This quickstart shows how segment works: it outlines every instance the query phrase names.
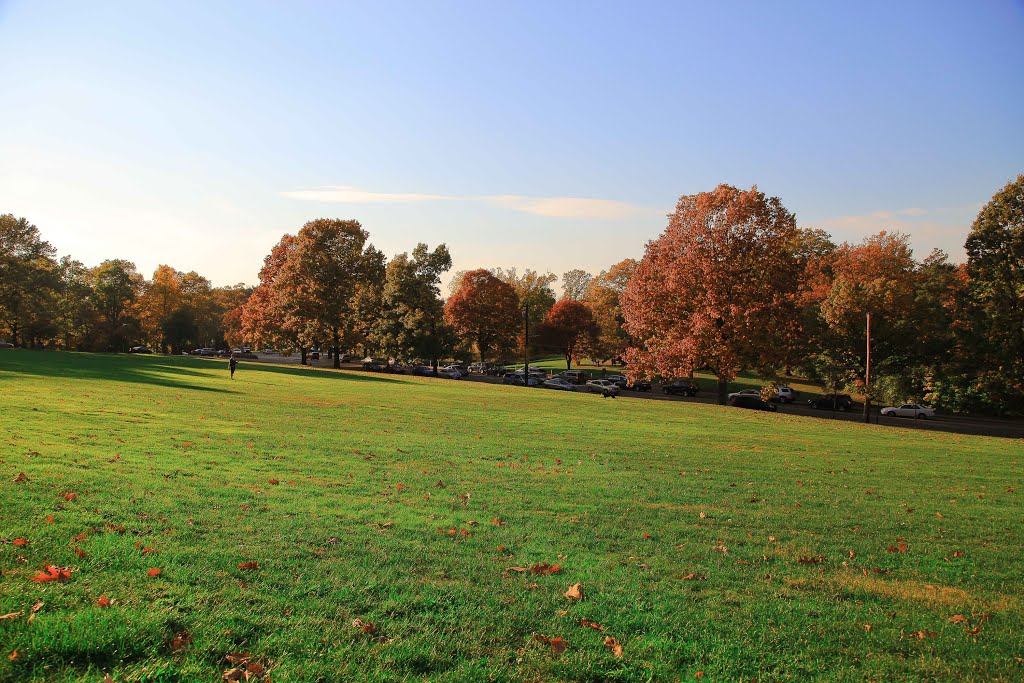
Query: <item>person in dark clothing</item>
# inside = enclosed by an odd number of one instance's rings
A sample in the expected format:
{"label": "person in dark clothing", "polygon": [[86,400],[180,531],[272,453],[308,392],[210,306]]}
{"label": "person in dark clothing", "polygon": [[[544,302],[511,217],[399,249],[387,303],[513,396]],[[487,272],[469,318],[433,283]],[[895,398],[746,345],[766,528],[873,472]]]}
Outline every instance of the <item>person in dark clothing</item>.
{"label": "person in dark clothing", "polygon": [[237,367],[238,361],[233,354],[230,357],[229,362],[230,376],[232,380],[235,373]]}

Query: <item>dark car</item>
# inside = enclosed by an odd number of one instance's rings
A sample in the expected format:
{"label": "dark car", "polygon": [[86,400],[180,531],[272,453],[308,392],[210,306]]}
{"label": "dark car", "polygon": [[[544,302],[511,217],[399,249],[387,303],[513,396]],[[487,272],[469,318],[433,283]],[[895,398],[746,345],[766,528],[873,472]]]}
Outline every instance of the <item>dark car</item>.
{"label": "dark car", "polygon": [[642,392],[650,392],[652,389],[652,385],[650,381],[644,380],[636,380],[632,385],[627,387],[629,389],[633,391]]}
{"label": "dark car", "polygon": [[142,345],[138,346],[134,346],[129,349],[129,353],[142,354],[151,354],[152,352],[148,347]]}
{"label": "dark car", "polygon": [[828,394],[808,400],[808,405],[815,409],[826,410],[837,410],[845,412],[853,408],[854,404],[850,395],[844,394]]}
{"label": "dark car", "polygon": [[778,410],[774,404],[767,402],[756,396],[746,395],[735,395],[728,400],[729,405],[735,407],[774,412]]}
{"label": "dark car", "polygon": [[663,391],[666,395],[684,395],[692,397],[698,393],[699,389],[699,385],[694,381],[687,379],[678,379],[662,387]]}

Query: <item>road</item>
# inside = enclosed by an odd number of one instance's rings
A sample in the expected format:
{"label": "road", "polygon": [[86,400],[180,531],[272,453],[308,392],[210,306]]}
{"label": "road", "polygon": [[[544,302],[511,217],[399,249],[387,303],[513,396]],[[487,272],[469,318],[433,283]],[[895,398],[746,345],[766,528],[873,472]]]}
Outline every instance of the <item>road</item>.
{"label": "road", "polygon": [[[952,433],[979,435],[1017,439],[1024,439],[1024,420],[975,416],[941,415],[931,419],[916,419],[884,417],[878,416],[877,410],[872,413],[872,423],[883,425]],[[778,413],[806,416],[821,419],[834,419],[855,422],[863,422],[862,410],[847,413],[817,410],[801,403],[799,397],[797,403],[778,405]],[[659,385],[655,384],[651,392],[624,391],[619,399],[634,399],[689,402],[693,403],[716,404],[717,398],[709,392],[693,397],[668,396],[662,393]],[[267,362],[299,365],[300,359],[297,354],[290,357],[272,356],[262,356],[255,362]],[[474,374],[462,381],[501,384],[501,378]],[[318,361],[310,361],[310,367],[332,368],[332,361],[324,356]],[[346,363],[341,365],[343,370],[362,372],[358,363]],[[441,379],[437,381],[453,381]]]}

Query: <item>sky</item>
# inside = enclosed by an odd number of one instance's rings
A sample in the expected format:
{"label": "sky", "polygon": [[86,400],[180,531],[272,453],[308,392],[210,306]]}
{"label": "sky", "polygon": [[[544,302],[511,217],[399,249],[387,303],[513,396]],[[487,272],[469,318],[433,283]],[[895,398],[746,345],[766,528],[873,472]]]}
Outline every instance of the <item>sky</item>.
{"label": "sky", "polygon": [[318,217],[357,218],[385,255],[409,251],[419,242],[449,245],[456,270],[500,266],[562,273],[575,267],[597,273],[625,257],[641,258],[646,242],[659,236],[679,196],[713,189],[722,182],[778,196],[802,226],[824,228],[838,241],[856,242],[882,229],[905,231],[920,259],[937,246],[962,261],[964,240],[980,207],[1024,168],[1024,0],[860,2],[417,2],[140,2],[0,0],[0,212],[27,217],[58,250],[93,266],[108,258],[129,258],[147,276],[160,264],[201,272],[216,285],[256,282],[263,259],[281,236]]}

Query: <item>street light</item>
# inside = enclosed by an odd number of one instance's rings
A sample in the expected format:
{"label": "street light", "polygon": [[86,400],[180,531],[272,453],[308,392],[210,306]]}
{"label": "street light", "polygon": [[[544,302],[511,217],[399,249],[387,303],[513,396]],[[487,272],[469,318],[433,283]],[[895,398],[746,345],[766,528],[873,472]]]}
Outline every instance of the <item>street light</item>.
{"label": "street light", "polygon": [[524,386],[529,387],[528,379],[529,377],[529,353],[528,349],[529,339],[529,301],[525,302],[523,317],[524,321]]}

